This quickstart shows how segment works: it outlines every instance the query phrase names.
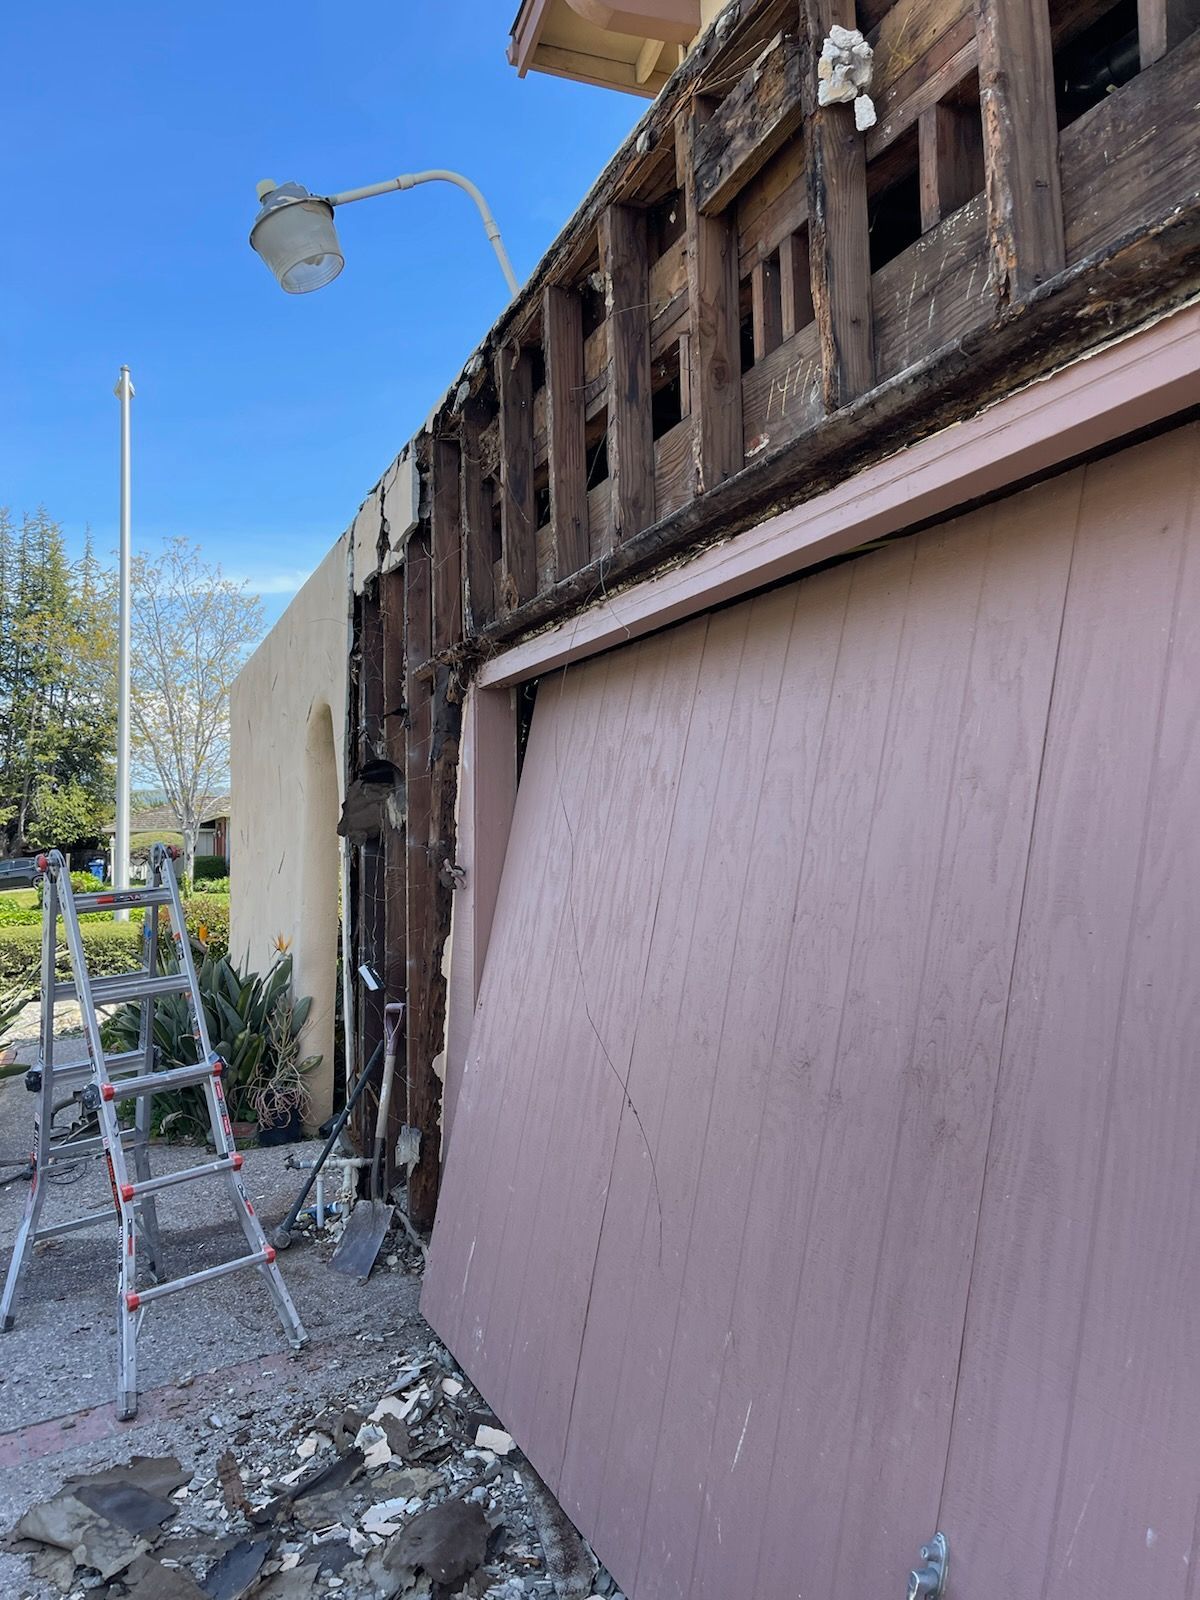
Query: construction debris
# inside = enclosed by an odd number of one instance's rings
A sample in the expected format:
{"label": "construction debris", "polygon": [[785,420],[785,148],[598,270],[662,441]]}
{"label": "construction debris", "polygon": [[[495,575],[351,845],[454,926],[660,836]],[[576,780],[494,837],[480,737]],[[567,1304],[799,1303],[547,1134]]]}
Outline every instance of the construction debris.
{"label": "construction debris", "polygon": [[72,1600],[373,1600],[555,1600],[559,1597],[621,1596],[474,1387],[436,1341],[396,1358],[389,1382],[291,1421],[276,1432],[239,1428],[212,1463],[191,1476],[175,1457],[134,1457],[127,1465],[69,1479],[52,1499],[25,1512],[7,1545],[28,1558],[32,1574]]}
{"label": "construction debris", "polygon": [[874,104],[868,93],[873,75],[873,50],[859,30],[834,25],[823,43],[817,69],[818,79],[818,105],[825,106],[838,103],[853,103],[856,126],[861,133],[874,125],[877,119]]}

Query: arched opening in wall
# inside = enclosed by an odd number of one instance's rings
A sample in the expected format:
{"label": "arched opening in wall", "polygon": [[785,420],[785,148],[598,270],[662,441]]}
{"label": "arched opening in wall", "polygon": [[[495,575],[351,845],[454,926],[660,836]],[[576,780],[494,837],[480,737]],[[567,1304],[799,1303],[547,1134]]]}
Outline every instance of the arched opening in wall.
{"label": "arched opening in wall", "polygon": [[300,810],[301,844],[301,924],[295,931],[294,983],[296,996],[312,995],[312,1006],[304,1040],[305,1051],[323,1057],[310,1082],[312,1120],[319,1123],[330,1113],[335,1082],[335,1035],[339,986],[339,785],[331,708],[322,702],[310,710],[306,739],[304,784]]}

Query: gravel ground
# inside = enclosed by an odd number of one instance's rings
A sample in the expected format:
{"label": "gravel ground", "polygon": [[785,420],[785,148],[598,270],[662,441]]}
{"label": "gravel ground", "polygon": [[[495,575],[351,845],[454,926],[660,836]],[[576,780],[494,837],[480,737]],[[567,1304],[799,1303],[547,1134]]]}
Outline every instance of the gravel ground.
{"label": "gravel ground", "polygon": [[[293,1523],[280,1532],[263,1578],[271,1586],[296,1573],[265,1577],[287,1549],[300,1553],[285,1558],[313,1564],[366,1545],[372,1503],[409,1490],[399,1471],[407,1460],[424,1462],[423,1510],[453,1498],[476,1502],[493,1529],[486,1565],[477,1569],[461,1593],[507,1600],[553,1600],[554,1594],[613,1595],[616,1585],[595,1563],[517,1450],[497,1455],[475,1447],[479,1420],[499,1425],[418,1314],[420,1257],[401,1232],[389,1235],[370,1281],[362,1286],[330,1270],[331,1236],[303,1235],[278,1259],[311,1343],[292,1357],[265,1289],[253,1272],[233,1276],[149,1306],[139,1339],[139,1415],[121,1424],[112,1409],[116,1367],[116,1231],[101,1226],[37,1246],[25,1276],[15,1327],[0,1339],[0,1536],[31,1506],[51,1499],[68,1476],[128,1462],[132,1455],[175,1455],[191,1477],[171,1529],[185,1572],[196,1533],[213,1550],[250,1530],[242,1511],[229,1512],[219,1486],[218,1460],[232,1450],[252,1502],[261,1505],[299,1468],[319,1465],[350,1446],[316,1432],[331,1412],[367,1416],[389,1391],[407,1395],[420,1422],[412,1453],[362,1474],[329,1513],[340,1521],[331,1531]],[[201,1182],[163,1191],[158,1215],[170,1274],[192,1271],[239,1253],[240,1233],[219,1184]],[[243,1179],[268,1232],[287,1213],[304,1175],[286,1169],[286,1149],[247,1150]],[[44,1220],[101,1208],[109,1201],[104,1164],[92,1160],[76,1182],[48,1191]],[[0,1157],[28,1144],[33,1100],[17,1076],[0,1083]],[[0,1596],[14,1600],[54,1600],[64,1591],[30,1572],[27,1555],[0,1549]],[[360,1565],[317,1565],[311,1594],[350,1600],[379,1593]],[[21,1178],[0,1183],[0,1268],[6,1263],[29,1187]],[[155,1173],[197,1162],[198,1150],[158,1145],[151,1153]],[[402,1525],[419,1511],[415,1499],[397,1519]],[[316,1142],[291,1148],[301,1158],[318,1150]],[[371,1534],[379,1558],[391,1537]],[[202,1579],[206,1562],[191,1562],[192,1577]]]}

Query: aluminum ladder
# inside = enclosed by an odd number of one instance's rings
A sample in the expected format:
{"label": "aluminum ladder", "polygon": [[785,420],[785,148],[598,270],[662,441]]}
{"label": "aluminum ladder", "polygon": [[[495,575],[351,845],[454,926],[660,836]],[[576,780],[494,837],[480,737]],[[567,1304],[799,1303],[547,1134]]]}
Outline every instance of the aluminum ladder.
{"label": "aluminum ladder", "polygon": [[[136,1342],[144,1311],[151,1302],[248,1267],[259,1269],[291,1346],[298,1350],[307,1337],[245,1188],[221,1083],[224,1062],[212,1049],[173,863],[176,852],[155,844],[146,888],[74,894],[66,861],[57,850],[37,859],[43,878],[42,975],[39,1059],[25,1081],[36,1094],[30,1188],[0,1300],[0,1331],[14,1326],[13,1306],[34,1243],[99,1224],[113,1225],[111,1207],[47,1226],[39,1225],[49,1175],[55,1167],[104,1154],[119,1224],[119,1350],[116,1413],[128,1421],[137,1411]],[[230,1261],[173,1279],[164,1279],[154,1196],[166,1187],[216,1178],[223,1180],[250,1251]],[[203,1087],[216,1159],[154,1177],[150,1172],[148,1148],[153,1095],[191,1085]],[[90,977],[80,932],[79,913],[144,908],[141,970],[113,977]],[[157,997],[186,993],[195,1030],[198,1064],[158,1070],[152,1025]],[[53,1148],[48,1137],[56,1094],[65,1088],[97,1115],[100,1136]],[[138,1047],[119,1054],[104,1053],[96,1006],[141,1001]],[[55,1006],[77,1000],[81,1012],[88,1057],[63,1064],[56,1063]],[[176,971],[159,972],[159,907],[167,909]],[[57,921],[61,914],[73,980],[61,982],[56,977]],[[138,1286],[138,1239],[144,1244],[153,1285]],[[133,1126],[122,1127],[117,1112],[131,1100],[136,1104]]]}

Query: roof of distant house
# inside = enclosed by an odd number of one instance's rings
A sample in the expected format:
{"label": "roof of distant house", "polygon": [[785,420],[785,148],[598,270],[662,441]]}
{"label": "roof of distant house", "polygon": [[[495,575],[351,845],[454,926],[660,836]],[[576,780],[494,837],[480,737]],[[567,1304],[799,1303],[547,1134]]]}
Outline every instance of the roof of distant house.
{"label": "roof of distant house", "polygon": [[[135,811],[130,818],[130,833],[159,832],[180,832],[180,824],[174,809],[169,805],[160,805]],[[203,825],[231,815],[231,796],[227,793],[207,799],[202,803],[200,820]],[[115,834],[115,825],[109,824],[104,830],[107,835]]]}

